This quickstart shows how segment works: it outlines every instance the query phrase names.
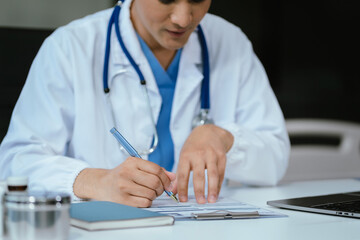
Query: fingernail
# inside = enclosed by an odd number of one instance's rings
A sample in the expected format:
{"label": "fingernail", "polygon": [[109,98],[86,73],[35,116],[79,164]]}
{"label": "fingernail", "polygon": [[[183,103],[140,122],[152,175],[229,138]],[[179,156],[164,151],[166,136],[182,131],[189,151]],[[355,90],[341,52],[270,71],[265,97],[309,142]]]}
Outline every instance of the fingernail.
{"label": "fingernail", "polygon": [[209,202],[211,203],[215,203],[217,201],[217,197],[214,195],[210,195],[209,198]]}
{"label": "fingernail", "polygon": [[184,196],[179,196],[180,202],[186,202],[187,200],[188,199]]}
{"label": "fingernail", "polygon": [[205,197],[204,196],[200,196],[197,200],[198,200],[198,203],[205,203],[206,201]]}

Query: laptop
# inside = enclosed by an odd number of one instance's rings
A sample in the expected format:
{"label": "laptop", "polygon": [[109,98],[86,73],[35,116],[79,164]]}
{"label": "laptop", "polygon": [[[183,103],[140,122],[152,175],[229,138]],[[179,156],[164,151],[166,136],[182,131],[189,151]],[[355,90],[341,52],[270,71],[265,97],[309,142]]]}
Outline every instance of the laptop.
{"label": "laptop", "polygon": [[327,214],[346,217],[360,218],[360,191],[358,192],[348,192],[336,194],[322,195],[316,196],[287,199],[270,201],[267,202],[268,205],[281,208],[303,211],[315,213]]}

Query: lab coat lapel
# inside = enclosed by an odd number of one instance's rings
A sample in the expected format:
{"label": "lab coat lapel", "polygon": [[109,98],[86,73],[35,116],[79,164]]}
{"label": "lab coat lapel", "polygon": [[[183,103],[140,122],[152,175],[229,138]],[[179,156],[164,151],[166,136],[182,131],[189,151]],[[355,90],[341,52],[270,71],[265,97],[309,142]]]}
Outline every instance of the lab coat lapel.
{"label": "lab coat lapel", "polygon": [[[130,17],[130,11],[129,6],[130,8],[131,1],[125,1],[121,9],[119,20],[120,33],[124,43],[127,49],[137,65],[142,65],[146,60],[143,55],[137,38],[135,30],[133,27]],[[111,41],[111,50],[110,52],[111,62],[114,67],[115,64],[115,69],[113,72],[113,76],[118,74],[119,72],[124,71],[124,69],[128,70],[132,69],[136,73],[132,66],[130,62],[122,50],[115,31],[115,27],[114,24],[112,28]]]}
{"label": "lab coat lapel", "polygon": [[186,106],[189,102],[190,96],[199,95],[199,102],[200,100],[200,94],[201,84],[203,77],[202,69],[201,50],[201,46],[198,39],[196,30],[190,37],[188,43],[184,46],[180,62],[178,75],[175,92],[172,109],[172,115],[171,119],[180,119],[180,116],[182,108],[186,108]]}
{"label": "lab coat lapel", "polygon": [[[138,75],[128,59],[122,50],[115,32],[114,26],[112,30],[111,41],[110,67],[109,72],[109,84],[110,88],[115,85],[112,81],[121,81],[121,87],[126,88],[126,91],[131,91],[130,99],[126,99],[130,102],[136,103],[136,109],[132,109],[132,116],[138,119],[142,119],[140,124],[135,124],[135,126],[133,121],[126,129],[122,130],[131,134],[130,138],[135,146],[140,143],[139,149],[147,149],[151,144],[153,136],[152,128],[147,107],[147,102],[140,87],[140,81]],[[151,69],[144,54],[143,53],[134,28],[131,21],[129,9],[130,1],[125,1],[125,2],[122,8],[119,21],[121,36],[127,49],[144,76],[147,83],[146,87],[147,87],[149,95],[151,108],[155,122],[157,121],[161,106],[161,97]],[[117,116],[122,114],[117,113],[116,102],[114,105]],[[116,98],[121,100],[121,95]],[[125,77],[119,77],[122,73]],[[147,156],[142,157],[147,158]]]}
{"label": "lab coat lapel", "polygon": [[[159,99],[159,91],[154,77],[150,66],[147,61],[146,57],[143,53],[134,28],[131,21],[130,14],[130,9],[131,1],[125,1],[122,8],[119,21],[120,30],[124,43],[130,54],[138,65],[142,72],[146,81],[147,85],[146,85],[150,95],[150,98],[157,98],[154,100],[158,103],[154,105],[161,104],[161,99]],[[110,79],[113,79],[116,75],[125,71],[130,71],[134,73],[137,79],[133,79],[139,81],[138,76],[135,70],[122,50],[117,38],[115,31],[113,26],[113,29],[111,43],[112,53],[112,57],[113,65],[115,65],[114,70]]]}

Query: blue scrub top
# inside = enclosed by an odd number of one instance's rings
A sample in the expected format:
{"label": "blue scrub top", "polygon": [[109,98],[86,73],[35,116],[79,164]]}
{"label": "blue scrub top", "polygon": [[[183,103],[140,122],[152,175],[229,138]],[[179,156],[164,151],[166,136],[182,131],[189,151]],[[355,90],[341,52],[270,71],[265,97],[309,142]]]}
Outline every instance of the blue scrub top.
{"label": "blue scrub top", "polygon": [[139,39],[142,50],[148,61],[153,73],[157,83],[162,99],[162,104],[159,117],[157,122],[156,127],[158,133],[159,139],[158,145],[154,152],[149,155],[149,160],[159,165],[169,171],[171,171],[173,167],[174,163],[174,147],[170,131],[170,121],[173,98],[175,90],[176,82],[179,66],[180,58],[182,49],[178,50],[174,58],[166,71],[164,69],[159,62],[145,42],[138,34],[138,39]]}

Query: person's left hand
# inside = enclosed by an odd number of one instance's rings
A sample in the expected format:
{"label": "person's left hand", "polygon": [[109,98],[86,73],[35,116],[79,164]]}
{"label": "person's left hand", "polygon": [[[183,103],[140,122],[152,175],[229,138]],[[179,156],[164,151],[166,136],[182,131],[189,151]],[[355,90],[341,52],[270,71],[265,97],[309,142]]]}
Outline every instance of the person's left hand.
{"label": "person's left hand", "polygon": [[190,172],[193,171],[193,181],[195,197],[198,203],[206,203],[204,191],[205,191],[205,169],[207,169],[208,185],[208,195],[207,200],[209,203],[213,203],[217,200],[221,187],[224,178],[226,162],[226,154],[230,149],[233,143],[234,139],[233,135],[229,132],[221,128],[211,124],[196,127],[185,142],[181,151],[177,172],[177,185],[174,189],[175,194],[177,191],[180,202],[186,202],[188,199],[188,185]]}

